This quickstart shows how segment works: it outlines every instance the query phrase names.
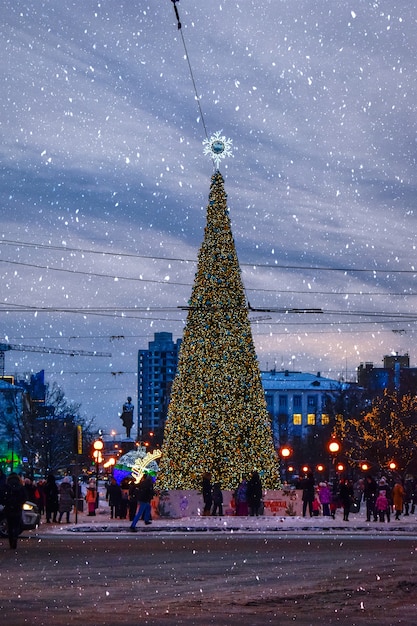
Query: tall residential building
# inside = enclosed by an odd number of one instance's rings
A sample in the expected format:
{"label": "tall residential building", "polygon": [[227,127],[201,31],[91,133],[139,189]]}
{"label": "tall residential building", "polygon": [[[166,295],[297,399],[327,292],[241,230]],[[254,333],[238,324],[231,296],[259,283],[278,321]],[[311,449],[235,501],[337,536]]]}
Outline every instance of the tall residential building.
{"label": "tall residential building", "polygon": [[149,342],[147,350],[143,349],[138,351],[138,437],[140,441],[148,442],[152,447],[162,443],[164,429],[170,397],[171,388],[176,371],[181,340],[173,341],[172,333],[166,332],[159,332],[154,334],[154,340]]}

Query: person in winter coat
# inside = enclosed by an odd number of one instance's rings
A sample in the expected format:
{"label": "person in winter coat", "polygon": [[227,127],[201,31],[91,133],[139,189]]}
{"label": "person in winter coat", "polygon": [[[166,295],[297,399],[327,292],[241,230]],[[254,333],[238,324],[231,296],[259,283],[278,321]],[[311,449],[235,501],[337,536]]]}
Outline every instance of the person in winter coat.
{"label": "person in winter coat", "polygon": [[377,516],[378,514],[376,510],[375,505],[378,493],[378,486],[376,482],[372,476],[369,474],[365,477],[363,497],[365,501],[366,505],[366,516],[367,522],[371,522],[371,515],[374,521],[377,521]]}
{"label": "person in winter coat", "polygon": [[314,478],[312,472],[309,472],[301,482],[303,507],[302,512],[303,517],[306,517],[307,508],[308,506],[310,518],[313,516],[313,502],[315,498],[315,493]]}
{"label": "person in winter coat", "polygon": [[44,488],[45,499],[46,521],[47,523],[51,523],[51,516],[53,522],[56,523],[57,521],[57,515],[59,507],[59,502],[58,497],[59,493],[55,478],[53,474],[49,474],[46,481]]}
{"label": "person in winter coat", "polygon": [[323,516],[331,516],[330,509],[330,504],[332,500],[332,496],[330,488],[326,482],[321,482],[319,485],[319,489],[318,493],[320,502],[322,506]]}
{"label": "person in winter coat", "polygon": [[71,480],[70,476],[65,476],[60,486],[59,491],[59,514],[58,523],[61,523],[62,518],[65,512],[66,516],[66,522],[69,523],[70,519],[70,513],[74,505],[74,493],[72,489]]}
{"label": "person in winter coat", "polygon": [[400,519],[400,514],[402,513],[405,494],[405,491],[400,479],[397,479],[393,488],[392,493],[393,504],[395,511],[395,519],[398,520]]}
{"label": "person in winter coat", "polygon": [[388,499],[384,490],[379,492],[379,493],[376,499],[375,505],[375,509],[379,517],[379,522],[385,522],[385,515],[387,515],[387,522],[391,521],[390,520],[390,503]]}
{"label": "person in winter coat", "polygon": [[151,501],[155,494],[153,486],[153,479],[151,475],[145,475],[142,478],[137,488],[138,494],[138,510],[130,526],[130,530],[134,532],[136,531],[136,525],[139,520],[143,518],[145,525],[151,524]]}
{"label": "person in winter coat", "polygon": [[135,483],[133,477],[129,484],[128,491],[128,517],[130,521],[133,521],[137,511],[139,500],[139,492],[138,490],[139,484]]}
{"label": "person in winter coat", "polygon": [[97,491],[95,481],[90,480],[86,492],[85,500],[86,500],[88,512],[88,516],[96,516],[97,500]]}
{"label": "person in winter coat", "polygon": [[409,516],[410,512],[410,506],[413,500],[414,486],[414,479],[412,475],[407,475],[405,481],[404,488],[405,492],[404,503],[404,516]]}
{"label": "person in winter coat", "polygon": [[249,512],[248,508],[247,495],[247,482],[246,478],[243,478],[238,487],[234,493],[234,497],[236,509],[236,516],[247,516]]}
{"label": "person in winter coat", "polygon": [[216,516],[218,510],[219,517],[223,515],[223,495],[221,490],[221,486],[219,482],[215,482],[213,486],[212,496],[213,498],[213,503],[212,516]]}
{"label": "person in winter coat", "polygon": [[318,516],[321,514],[322,508],[318,493],[316,493],[315,497],[312,504],[313,516]]}
{"label": "person in winter coat", "polygon": [[27,499],[27,495],[24,487],[18,475],[13,472],[7,477],[5,490],[3,496],[4,511],[7,522],[9,544],[11,549],[17,549],[17,540],[22,528],[22,511],[24,503]]}
{"label": "person in winter coat", "polygon": [[262,484],[259,475],[257,471],[253,471],[251,476],[247,484],[247,499],[249,510],[250,516],[258,516],[259,514],[263,494],[262,489]]}
{"label": "person in winter coat", "polygon": [[202,485],[202,492],[204,504],[203,515],[210,515],[211,511],[212,503],[212,496],[211,473],[207,472],[203,474]]}
{"label": "person in winter coat", "polygon": [[24,487],[26,492],[27,498],[27,500],[33,503],[36,503],[35,488],[35,486],[34,481],[27,477],[24,480]]}
{"label": "person in winter coat", "polygon": [[35,498],[35,502],[39,508],[39,512],[41,516],[44,514],[45,510],[45,498],[44,489],[45,481],[43,480],[39,480],[36,485]]}
{"label": "person in winter coat", "polygon": [[339,493],[341,502],[342,502],[344,514],[343,521],[349,521],[349,517],[350,507],[354,499],[354,492],[353,488],[352,481],[346,479],[342,479],[340,483],[340,488]]}
{"label": "person in winter coat", "polygon": [[108,496],[110,511],[110,518],[116,517],[114,518],[120,517],[120,512],[122,497],[122,491],[115,478],[112,478],[109,486],[108,487]]}

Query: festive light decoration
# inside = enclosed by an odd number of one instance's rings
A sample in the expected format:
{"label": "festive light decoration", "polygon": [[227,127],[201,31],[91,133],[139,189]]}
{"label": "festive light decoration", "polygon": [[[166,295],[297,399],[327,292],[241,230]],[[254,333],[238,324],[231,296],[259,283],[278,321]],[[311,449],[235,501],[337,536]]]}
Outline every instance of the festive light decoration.
{"label": "festive light decoration", "polygon": [[138,484],[143,476],[148,470],[149,467],[152,466],[152,462],[161,457],[161,450],[158,449],[151,453],[146,453],[145,457],[141,459],[139,458],[136,460],[132,468],[132,472],[131,472],[135,482]]}
{"label": "festive light decoration", "polygon": [[220,162],[223,159],[229,156],[233,156],[232,149],[232,140],[220,134],[223,131],[218,131],[209,138],[204,140],[203,143],[204,148],[203,153],[211,157],[217,169],[219,168]]}
{"label": "festive light decoration", "polygon": [[279,483],[278,465],[250,325],[240,270],[229,218],[223,177],[218,170],[212,175],[204,239],[199,252],[198,265],[189,305],[187,320],[180,352],[177,373],[173,385],[163,443],[158,486],[167,489],[201,489],[202,473],[211,472],[213,482],[220,482],[223,489],[235,489],[241,478],[255,470],[259,471],[264,488],[277,488]]}
{"label": "festive light decoration", "polygon": [[113,470],[113,476],[119,485],[125,478],[133,478],[135,483],[139,483],[142,476],[146,473],[155,477],[160,469],[156,461],[161,455],[161,450],[158,449],[151,453],[147,451],[146,447],[141,446],[136,449],[129,451],[117,460]]}

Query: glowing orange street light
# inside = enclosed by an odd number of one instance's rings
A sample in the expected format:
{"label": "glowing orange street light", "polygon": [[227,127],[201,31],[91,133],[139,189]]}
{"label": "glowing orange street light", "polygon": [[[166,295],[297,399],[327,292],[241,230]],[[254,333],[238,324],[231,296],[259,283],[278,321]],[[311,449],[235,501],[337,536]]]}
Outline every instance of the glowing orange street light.
{"label": "glowing orange street light", "polygon": [[323,472],[325,468],[324,469],[324,465],[320,464],[318,464],[317,467],[317,471],[319,472]]}
{"label": "glowing orange street light", "polygon": [[342,472],[344,471],[345,467],[342,463],[338,463],[336,467],[336,468],[338,472]]}
{"label": "glowing orange street light", "polygon": [[391,461],[389,464],[389,468],[392,472],[393,471],[397,468],[397,465],[395,461]]}
{"label": "glowing orange street light", "polygon": [[[339,452],[341,447],[339,442],[335,439],[331,439],[328,444],[328,449],[330,456],[330,462],[329,464],[331,469],[332,467],[334,473],[334,468],[336,460],[336,457]],[[329,468],[329,480],[331,477]]]}
{"label": "glowing orange street light", "polygon": [[363,463],[362,462],[360,466],[362,470],[363,471],[368,471],[370,467],[368,463],[364,462]]}
{"label": "glowing orange street light", "polygon": [[98,503],[98,495],[99,491],[98,490],[99,468],[100,464],[103,460],[102,452],[104,445],[102,439],[98,439],[94,441],[93,446],[94,449],[93,456],[95,460],[96,464],[96,485],[97,501],[97,505]]}
{"label": "glowing orange street light", "polygon": [[105,464],[104,462],[103,468],[107,469],[115,465],[115,459],[112,457],[110,457],[106,462]]}
{"label": "glowing orange street light", "polygon": [[328,445],[328,449],[330,453],[330,454],[335,455],[340,451],[340,446],[339,442],[335,440],[331,440]]}
{"label": "glowing orange street light", "polygon": [[302,468],[303,473],[307,473],[309,471],[309,467],[306,465],[305,464]]}
{"label": "glowing orange street light", "polygon": [[292,453],[291,448],[287,446],[283,446],[280,450],[279,453],[283,461],[282,468],[283,478],[286,482],[287,479],[288,465],[288,460]]}
{"label": "glowing orange street light", "polygon": [[280,454],[284,459],[288,459],[291,454],[291,450],[289,447],[285,446],[280,450]]}

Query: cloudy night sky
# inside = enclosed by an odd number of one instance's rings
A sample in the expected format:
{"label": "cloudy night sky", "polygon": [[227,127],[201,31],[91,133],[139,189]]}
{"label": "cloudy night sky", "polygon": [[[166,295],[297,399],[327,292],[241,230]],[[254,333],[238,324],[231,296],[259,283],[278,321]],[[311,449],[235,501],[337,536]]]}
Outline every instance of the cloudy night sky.
{"label": "cloudy night sky", "polygon": [[[410,352],[411,365],[416,366],[416,157],[417,148],[416,11],[412,1],[267,0],[177,1],[182,27],[179,31],[172,0],[1,0],[1,139],[0,340],[13,344],[111,352],[112,357],[49,355],[26,351],[6,351],[6,374],[45,371],[46,380],[61,385],[69,401],[82,402],[81,414],[95,418],[98,426],[122,431],[118,415],[128,394],[137,402],[137,353],[161,330],[181,338],[204,227],[213,162],[203,154],[203,141],[218,131],[233,141],[233,156],[221,163],[244,285],[251,308],[252,329],[260,367],[320,372],[326,377],[355,379],[356,366],[369,360],[379,367],[385,354]],[[295,311],[321,309],[321,313]]]}

